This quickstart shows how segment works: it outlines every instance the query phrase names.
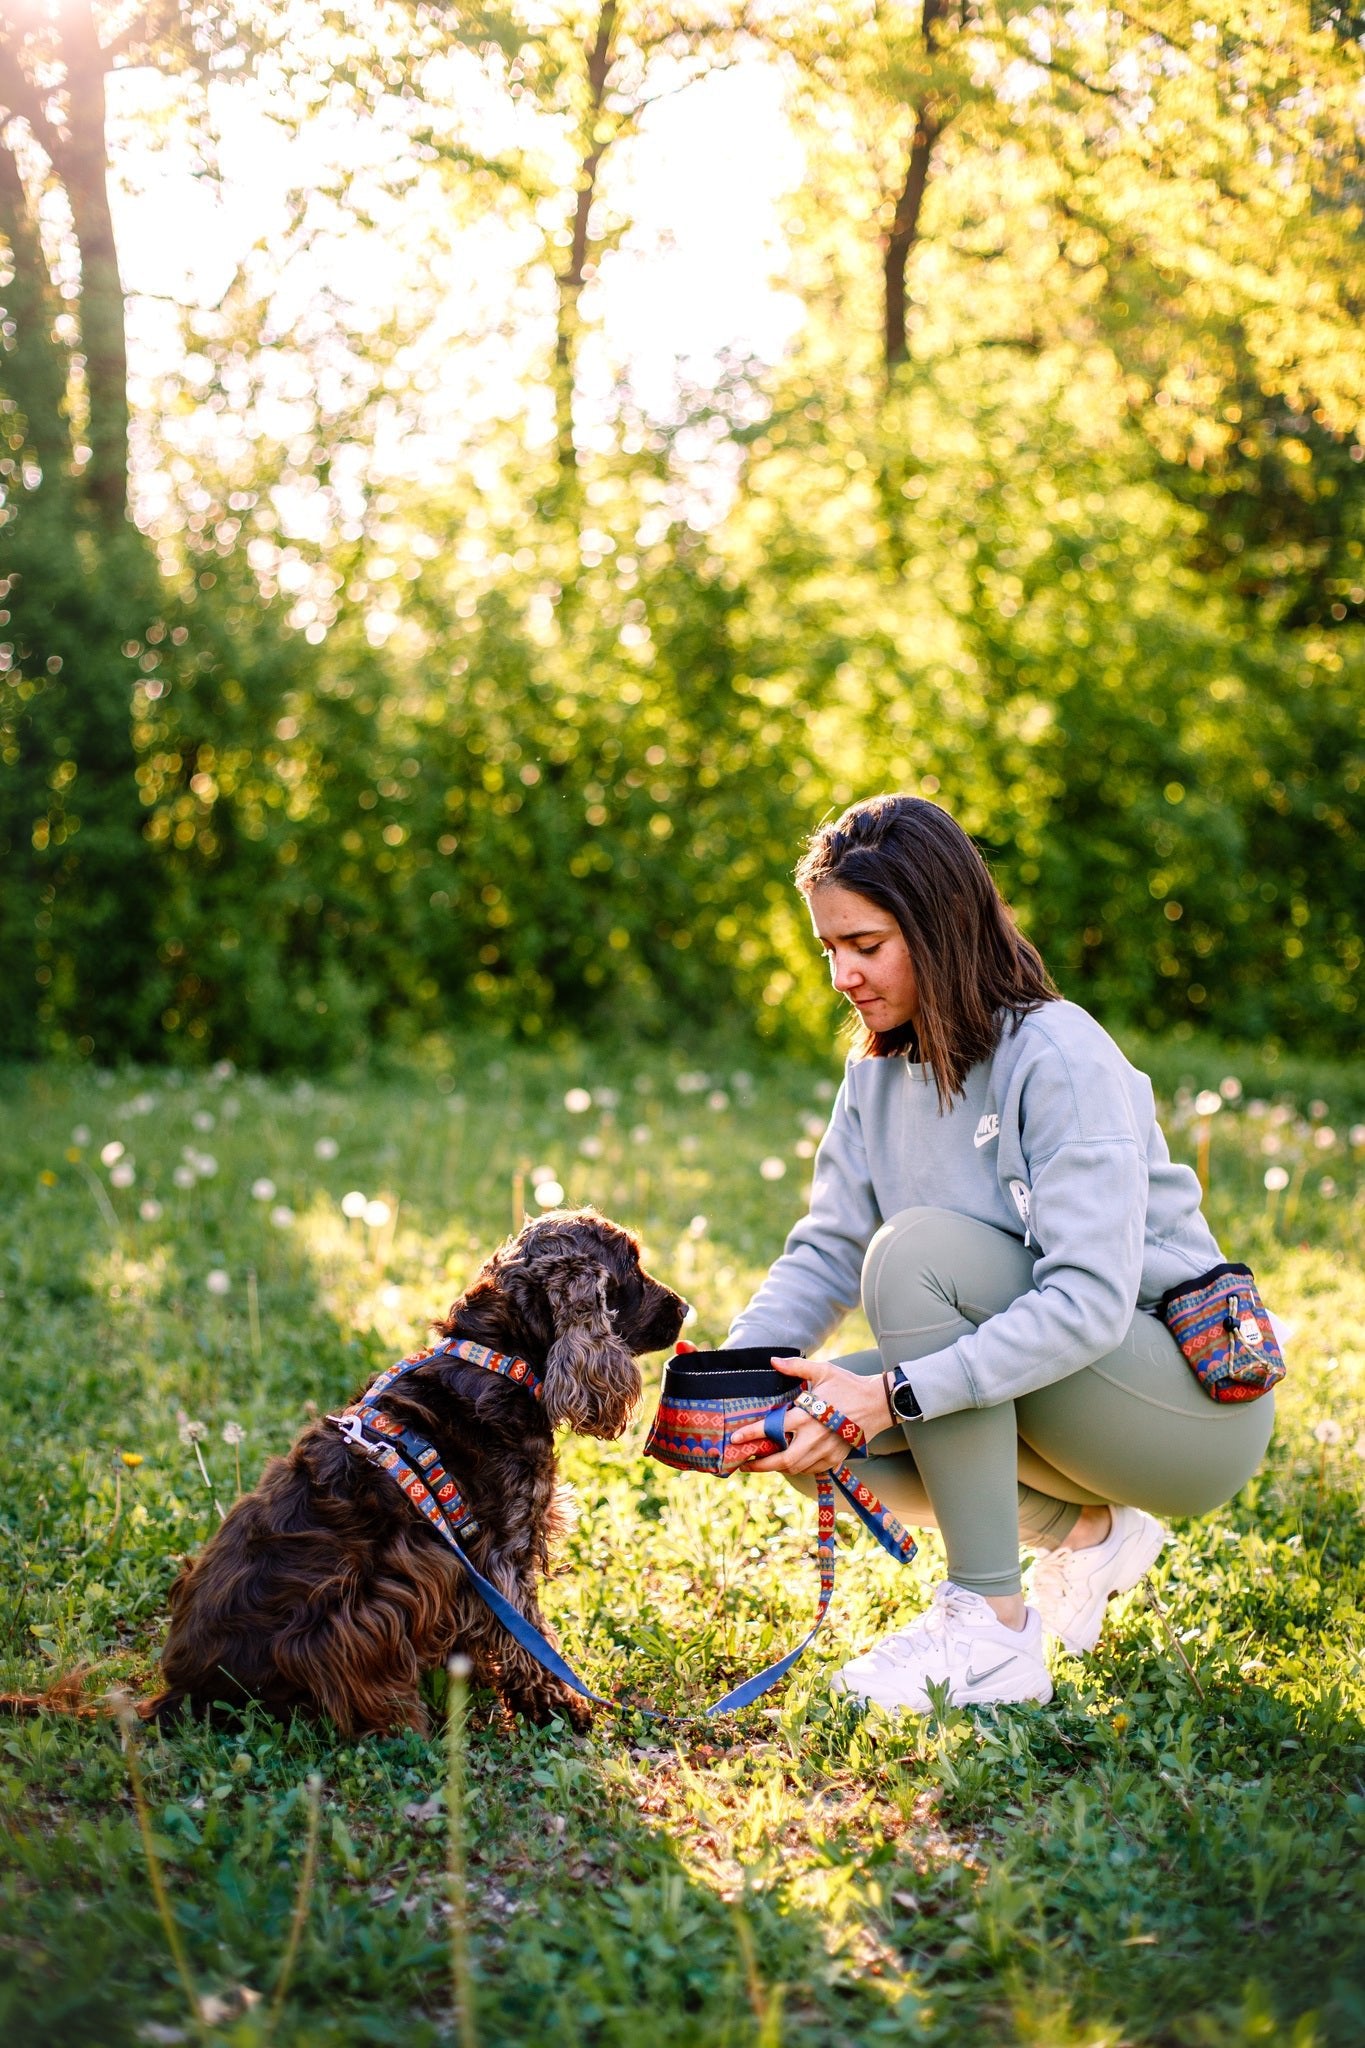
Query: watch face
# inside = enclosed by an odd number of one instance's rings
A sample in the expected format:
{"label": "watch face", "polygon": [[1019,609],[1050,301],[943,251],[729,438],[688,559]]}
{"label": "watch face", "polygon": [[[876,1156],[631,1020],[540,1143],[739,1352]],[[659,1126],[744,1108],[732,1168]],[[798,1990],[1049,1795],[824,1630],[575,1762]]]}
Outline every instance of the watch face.
{"label": "watch face", "polygon": [[912,1388],[907,1381],[900,1381],[894,1386],[892,1402],[893,1411],[903,1420],[917,1419],[921,1412]]}

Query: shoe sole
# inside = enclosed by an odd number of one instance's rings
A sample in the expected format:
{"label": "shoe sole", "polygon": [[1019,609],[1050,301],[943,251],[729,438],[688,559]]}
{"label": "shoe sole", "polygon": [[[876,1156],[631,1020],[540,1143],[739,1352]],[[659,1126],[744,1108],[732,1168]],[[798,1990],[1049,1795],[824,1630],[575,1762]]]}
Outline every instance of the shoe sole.
{"label": "shoe sole", "polygon": [[1086,1610],[1082,1627],[1073,1626],[1068,1632],[1049,1630],[1071,1655],[1084,1655],[1094,1648],[1102,1631],[1108,1603],[1134,1589],[1148,1573],[1168,1540],[1167,1530],[1153,1520],[1150,1525],[1142,1524],[1121,1548],[1111,1566],[1111,1571],[1121,1581],[1109,1588],[1102,1598],[1097,1595]]}
{"label": "shoe sole", "polygon": [[[988,1707],[1010,1704],[1048,1704],[1054,1696],[1054,1688],[1049,1678],[1044,1689],[1038,1685],[993,1695],[962,1691],[949,1694],[949,1705],[955,1708]],[[934,1712],[933,1704],[925,1694],[922,1704],[914,1700],[889,1700],[845,1683],[837,1673],[830,1685],[834,1693],[848,1697],[863,1707],[876,1706],[886,1713],[911,1713],[924,1716]]]}

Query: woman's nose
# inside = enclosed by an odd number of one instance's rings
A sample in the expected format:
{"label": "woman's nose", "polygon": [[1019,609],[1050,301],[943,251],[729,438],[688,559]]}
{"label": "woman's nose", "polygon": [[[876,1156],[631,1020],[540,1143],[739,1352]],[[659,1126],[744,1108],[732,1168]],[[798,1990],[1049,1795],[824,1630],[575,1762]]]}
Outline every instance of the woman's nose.
{"label": "woman's nose", "polygon": [[844,993],[859,983],[861,977],[858,971],[856,961],[848,959],[841,961],[836,958],[833,964],[832,982],[836,992]]}

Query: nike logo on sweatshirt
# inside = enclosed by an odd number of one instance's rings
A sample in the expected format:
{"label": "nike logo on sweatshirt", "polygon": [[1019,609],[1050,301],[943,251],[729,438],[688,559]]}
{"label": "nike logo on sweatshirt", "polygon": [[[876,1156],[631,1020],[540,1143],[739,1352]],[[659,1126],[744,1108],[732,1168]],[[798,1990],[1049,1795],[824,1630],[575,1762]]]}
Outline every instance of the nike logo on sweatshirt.
{"label": "nike logo on sweatshirt", "polygon": [[979,1149],[999,1136],[1000,1120],[998,1114],[982,1115],[974,1134],[974,1146]]}

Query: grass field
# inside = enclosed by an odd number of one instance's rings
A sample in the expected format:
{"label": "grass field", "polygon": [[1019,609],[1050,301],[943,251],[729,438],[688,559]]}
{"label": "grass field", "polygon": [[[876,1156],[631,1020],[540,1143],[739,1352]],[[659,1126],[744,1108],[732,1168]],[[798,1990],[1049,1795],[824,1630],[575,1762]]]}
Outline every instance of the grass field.
{"label": "grass field", "polygon": [[[858,1716],[826,1691],[830,1668],[920,1604],[942,1567],[932,1535],[908,1572],[849,1536],[829,1627],[780,1693],[734,1721],[661,1732],[630,1716],[601,1716],[591,1738],[505,1727],[476,1694],[464,1754],[467,1911],[451,1916],[445,1757],[440,1736],[344,1744],[302,1727],[140,1737],[140,1778],[194,2006],[167,1943],[115,1723],[53,1716],[1,1723],[0,2031],[7,2043],[289,2043],[802,2044],[1347,2044],[1365,2039],[1365,1535],[1360,1506],[1365,1467],[1365,1068],[1266,1067],[1203,1047],[1141,1048],[1173,1108],[1172,1144],[1193,1158],[1201,1127],[1187,1091],[1242,1084],[1207,1124],[1213,1225],[1297,1331],[1271,1459],[1232,1504],[1180,1531],[1156,1578],[1163,1614],[1135,1597],[1086,1661],[1061,1659],[1053,1705],[906,1723]],[[40,1688],[84,1668],[87,1696],[150,1685],[176,1562],[301,1425],[417,1341],[546,1178],[643,1230],[652,1264],[697,1304],[694,1338],[716,1340],[796,1215],[834,1074],[734,1054],[520,1053],[480,1042],[390,1076],[333,1084],[44,1068],[0,1079],[0,1333],[5,1370],[0,1688]],[[815,1601],[811,1508],[778,1482],[675,1475],[640,1458],[644,1419],[626,1443],[564,1447],[582,1512],[546,1601],[569,1651],[603,1690],[625,1684],[677,1708],[702,1702],[804,1632]],[[450,1952],[464,1928],[473,1996],[453,2031]]]}

